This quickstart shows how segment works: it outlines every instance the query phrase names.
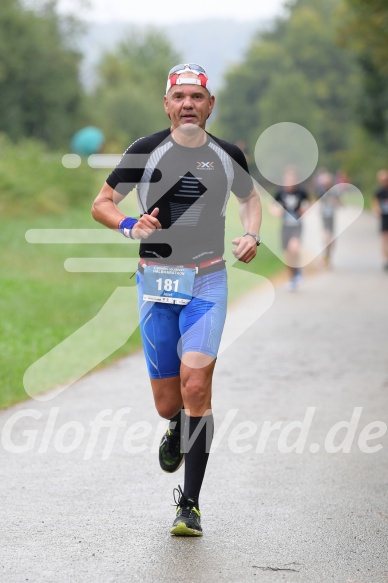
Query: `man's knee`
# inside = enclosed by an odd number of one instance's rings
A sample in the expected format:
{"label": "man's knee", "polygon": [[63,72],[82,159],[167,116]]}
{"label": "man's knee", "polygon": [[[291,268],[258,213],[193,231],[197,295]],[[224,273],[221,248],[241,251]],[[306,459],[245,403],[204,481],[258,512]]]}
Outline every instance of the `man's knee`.
{"label": "man's knee", "polygon": [[289,253],[294,254],[299,252],[300,246],[300,242],[299,238],[294,237],[289,240],[288,247],[287,249]]}
{"label": "man's knee", "polygon": [[151,383],[153,391],[155,406],[159,415],[166,419],[170,419],[176,415],[180,410],[182,406],[182,400],[180,388],[180,378],[178,376],[165,379],[151,379]]}
{"label": "man's knee", "polygon": [[186,408],[194,407],[198,407],[202,408],[209,405],[211,397],[211,384],[208,379],[201,378],[196,375],[194,376],[188,376],[186,379],[182,380],[182,396]]}
{"label": "man's knee", "polygon": [[171,403],[160,400],[159,403],[155,401],[155,405],[158,413],[162,418],[169,419],[173,418],[181,409],[182,405],[181,403],[177,405],[176,403]]}
{"label": "man's knee", "polygon": [[205,410],[211,408],[211,396],[212,378],[214,370],[215,362],[214,358],[205,354],[192,352],[187,352],[181,362],[181,392],[185,408],[197,412],[193,415],[197,415],[199,411]]}

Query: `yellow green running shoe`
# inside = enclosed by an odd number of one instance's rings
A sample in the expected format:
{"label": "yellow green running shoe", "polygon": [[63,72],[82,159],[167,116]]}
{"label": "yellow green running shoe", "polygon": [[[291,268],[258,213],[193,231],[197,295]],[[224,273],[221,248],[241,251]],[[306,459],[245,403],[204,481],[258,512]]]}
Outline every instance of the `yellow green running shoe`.
{"label": "yellow green running shoe", "polygon": [[167,429],[160,443],[159,450],[159,462],[163,471],[170,473],[172,473],[178,470],[184,461],[184,454],[180,450],[181,437],[179,432],[172,431],[171,429]]}
{"label": "yellow green running shoe", "polygon": [[[200,512],[196,507],[194,501],[191,499],[186,499],[180,486],[173,491],[174,495],[174,500],[177,506],[176,517],[171,528],[170,533],[176,536],[202,536],[203,534],[201,525]],[[178,502],[176,499],[176,491],[178,494]]]}

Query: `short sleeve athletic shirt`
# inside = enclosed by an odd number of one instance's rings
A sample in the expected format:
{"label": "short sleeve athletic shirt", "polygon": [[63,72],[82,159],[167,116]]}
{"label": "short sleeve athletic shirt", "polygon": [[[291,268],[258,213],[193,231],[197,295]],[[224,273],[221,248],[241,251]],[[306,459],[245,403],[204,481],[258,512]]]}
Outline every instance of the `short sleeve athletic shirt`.
{"label": "short sleeve athletic shirt", "polygon": [[154,208],[159,207],[158,217],[163,229],[154,233],[147,239],[141,240],[140,249],[140,257],[147,259],[163,259],[165,263],[173,264],[196,263],[221,256],[224,251],[224,239],[226,206],[231,191],[240,198],[248,197],[253,188],[253,181],[249,173],[245,157],[241,150],[235,145],[219,139],[207,133],[207,140],[204,145],[196,148],[182,146],[176,143],[171,136],[170,128],[135,141],[125,152],[120,162],[107,179],[107,184],[124,196],[136,186],[140,214],[151,213]]}
{"label": "short sleeve athletic shirt", "polygon": [[305,190],[298,188],[291,192],[281,190],[277,192],[275,196],[275,200],[280,203],[287,212],[284,214],[283,223],[286,226],[290,226],[299,225],[298,220],[300,217],[299,211],[303,202],[309,199],[308,195]]}
{"label": "short sleeve athletic shirt", "polygon": [[321,214],[323,218],[330,218],[334,217],[337,208],[340,202],[341,198],[341,191],[339,185],[335,185],[326,192],[324,192],[320,198],[321,204]]}
{"label": "short sleeve athletic shirt", "polygon": [[384,187],[381,187],[376,190],[375,195],[379,203],[380,209],[382,214],[384,215],[388,215],[388,188]]}

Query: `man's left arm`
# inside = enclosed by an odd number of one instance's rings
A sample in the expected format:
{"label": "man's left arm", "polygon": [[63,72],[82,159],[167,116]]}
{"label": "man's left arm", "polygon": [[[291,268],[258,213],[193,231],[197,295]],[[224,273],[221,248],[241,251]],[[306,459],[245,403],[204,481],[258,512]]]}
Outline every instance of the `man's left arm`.
{"label": "man's left arm", "polygon": [[248,263],[256,256],[257,250],[257,242],[254,235],[259,235],[262,218],[262,209],[260,197],[255,187],[247,197],[243,198],[236,197],[239,204],[239,214],[244,233],[241,237],[234,238],[232,242],[236,247],[233,251],[234,256],[240,261]]}
{"label": "man's left arm", "polygon": [[298,212],[299,216],[301,216],[312,206],[312,202],[310,197],[308,193],[306,191],[302,191],[303,194]]}

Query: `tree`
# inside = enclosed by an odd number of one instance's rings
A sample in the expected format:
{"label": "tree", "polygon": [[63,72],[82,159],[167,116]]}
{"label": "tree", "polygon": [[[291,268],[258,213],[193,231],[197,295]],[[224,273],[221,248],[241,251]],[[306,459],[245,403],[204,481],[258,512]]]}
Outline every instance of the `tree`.
{"label": "tree", "polygon": [[363,90],[359,97],[358,104],[358,111],[365,129],[374,137],[383,142],[388,141],[388,38],[387,34],[388,24],[388,5],[386,0],[371,0],[366,3],[360,0],[346,0],[342,8],[341,45],[355,54],[362,74]]}
{"label": "tree", "polygon": [[383,74],[388,75],[388,38],[387,34],[388,24],[388,5],[386,0],[369,0],[366,2],[363,0],[346,0],[342,10],[342,15],[344,19],[343,31],[343,42],[344,46],[349,46],[355,49],[360,54],[368,53],[371,60],[376,68]]}
{"label": "tree", "polygon": [[111,149],[123,148],[136,139],[147,134],[152,133],[166,126],[166,115],[164,111],[162,98],[165,92],[168,71],[172,64],[180,61],[179,57],[171,47],[163,33],[152,29],[147,29],[140,32],[133,29],[127,41],[120,43],[114,51],[105,55],[102,59],[99,66],[99,81],[90,101],[90,106],[97,123],[103,130]]}
{"label": "tree", "polygon": [[78,123],[78,119],[83,92],[78,76],[78,68],[81,56],[66,43],[64,22],[56,13],[56,0],[43,4],[39,12],[26,8],[20,0],[2,0],[0,15],[0,110],[2,114],[0,121],[0,132],[7,133],[14,141],[26,137],[33,137],[44,141],[53,146],[58,146],[67,142]]}
{"label": "tree", "polygon": [[271,30],[257,33],[242,63],[229,70],[219,102],[217,126],[232,142],[243,138],[249,145],[249,151],[253,153],[256,141],[263,130],[273,123],[292,121],[301,124],[312,132],[320,147],[321,155],[333,158],[349,144],[350,129],[355,119],[355,96],[358,90],[357,68],[352,57],[337,44],[337,30],[334,24],[340,0],[296,0],[288,4],[289,14],[277,21]]}

